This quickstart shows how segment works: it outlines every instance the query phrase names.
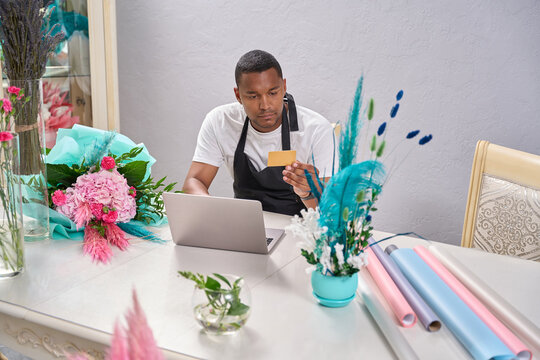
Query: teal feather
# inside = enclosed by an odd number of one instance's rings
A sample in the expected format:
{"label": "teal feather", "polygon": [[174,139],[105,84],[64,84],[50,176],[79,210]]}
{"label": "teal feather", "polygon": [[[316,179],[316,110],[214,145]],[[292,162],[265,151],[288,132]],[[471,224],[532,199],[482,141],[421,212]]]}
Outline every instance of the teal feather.
{"label": "teal feather", "polygon": [[319,201],[321,197],[321,195],[315,184],[311,175],[308,171],[304,169],[305,176],[308,183],[310,187],[310,189],[315,198]]}
{"label": "teal feather", "polygon": [[116,135],[116,132],[106,132],[103,137],[95,139],[92,146],[87,149],[84,154],[84,160],[86,165],[91,166],[100,163],[103,157],[108,155],[109,150]]}
{"label": "teal feather", "polygon": [[117,223],[118,226],[125,232],[143,239],[158,243],[164,243],[167,242],[156,235],[156,234],[148,230],[144,227],[131,222],[126,223]]}
{"label": "teal feather", "polygon": [[357,153],[357,136],[363,124],[360,114],[360,110],[362,106],[362,101],[363,97],[362,93],[363,83],[363,76],[359,79],[352,107],[351,107],[349,114],[349,119],[343,131],[341,132],[339,148],[339,169],[342,170],[353,164]]}
{"label": "teal feather", "polygon": [[[320,179],[320,170],[316,179],[317,181],[320,189],[322,190],[320,191],[325,191],[324,190],[325,185],[323,183]],[[313,148],[312,150],[312,163],[315,168],[316,168],[315,164],[315,160],[313,152]],[[311,191],[313,192],[314,187],[310,185]],[[324,171],[323,173],[323,177],[327,177]],[[319,197],[317,197],[317,200],[320,200],[320,193],[319,193]],[[315,188],[316,192],[320,192],[319,191],[317,188]],[[309,179],[308,182],[309,184]]]}
{"label": "teal feather", "polygon": [[384,165],[380,161],[374,160],[370,160],[349,166],[332,177],[326,186],[320,200],[319,204],[321,216],[319,220],[321,226],[327,226],[330,235],[338,235],[346,228],[343,226],[343,212],[345,208],[349,209],[349,220],[351,220],[356,206],[357,195],[360,191],[370,189],[380,189],[384,181],[385,175]]}

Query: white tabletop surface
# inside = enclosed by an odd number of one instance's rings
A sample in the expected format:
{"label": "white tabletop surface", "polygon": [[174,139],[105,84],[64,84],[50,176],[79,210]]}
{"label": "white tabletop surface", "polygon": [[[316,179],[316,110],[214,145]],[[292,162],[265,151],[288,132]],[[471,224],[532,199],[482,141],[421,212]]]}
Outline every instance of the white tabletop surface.
{"label": "white tabletop surface", "polygon": [[[87,256],[83,256],[81,241],[54,240],[49,244],[30,244],[26,246],[26,269],[22,276],[11,280],[0,281],[0,311],[23,316],[27,313],[42,315],[46,318],[66,320],[72,325],[111,334],[116,319],[121,319],[131,304],[131,290],[136,289],[141,304],[160,347],[176,353],[211,359],[297,359],[361,358],[394,359],[394,355],[366,309],[358,298],[344,308],[326,308],[317,304],[311,293],[310,277],[305,271],[307,265],[293,239],[284,237],[269,256],[189,247],[176,246],[170,241],[164,244],[157,244],[135,239],[129,249],[123,253],[115,249],[111,264],[96,264]],[[193,283],[178,276],[178,270],[206,273],[230,273],[243,276],[252,290],[252,313],[245,327],[235,336],[208,336],[202,332],[193,317],[191,303]],[[440,244],[441,249],[453,255],[536,324],[540,325],[540,307],[537,302],[540,291],[540,263],[516,259],[448,245]],[[425,332],[419,323],[412,328],[400,330],[421,359],[469,359],[468,354],[446,328],[436,333]],[[267,227],[282,228],[289,224],[290,217],[267,213],[265,217]],[[417,239],[401,237],[388,241],[402,247],[410,247],[428,242]],[[171,239],[169,228],[165,226],[157,229],[163,239]],[[376,233],[376,239],[384,237],[386,233]]]}

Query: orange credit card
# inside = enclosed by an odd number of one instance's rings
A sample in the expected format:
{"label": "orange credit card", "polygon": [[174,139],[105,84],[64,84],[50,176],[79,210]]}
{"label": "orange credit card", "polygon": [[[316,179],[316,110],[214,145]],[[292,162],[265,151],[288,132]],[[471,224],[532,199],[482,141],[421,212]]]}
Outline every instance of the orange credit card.
{"label": "orange credit card", "polygon": [[281,166],[285,166],[293,164],[296,160],[296,150],[288,150],[286,151],[273,151],[268,153],[268,159],[267,166],[270,167]]}

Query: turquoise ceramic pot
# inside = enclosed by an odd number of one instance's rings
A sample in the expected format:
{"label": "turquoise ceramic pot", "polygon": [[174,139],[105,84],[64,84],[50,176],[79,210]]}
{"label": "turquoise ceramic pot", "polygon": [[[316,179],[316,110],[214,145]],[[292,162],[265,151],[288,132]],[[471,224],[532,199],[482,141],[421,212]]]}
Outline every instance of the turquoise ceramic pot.
{"label": "turquoise ceramic pot", "polygon": [[356,273],[350,276],[327,276],[323,275],[318,271],[313,271],[312,274],[311,281],[314,295],[321,305],[332,307],[340,307],[345,306],[353,300],[355,296],[358,283],[358,274]]}

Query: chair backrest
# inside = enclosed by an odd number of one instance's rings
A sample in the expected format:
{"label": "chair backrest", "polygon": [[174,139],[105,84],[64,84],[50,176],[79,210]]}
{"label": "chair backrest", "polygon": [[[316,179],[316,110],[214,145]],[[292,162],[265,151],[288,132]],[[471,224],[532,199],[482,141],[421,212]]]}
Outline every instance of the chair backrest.
{"label": "chair backrest", "polygon": [[462,236],[462,246],[479,248],[491,252],[533,260],[540,261],[540,156],[492,144],[487,141],[478,141],[472,167],[469,191]]}

